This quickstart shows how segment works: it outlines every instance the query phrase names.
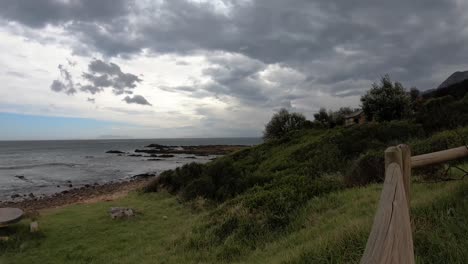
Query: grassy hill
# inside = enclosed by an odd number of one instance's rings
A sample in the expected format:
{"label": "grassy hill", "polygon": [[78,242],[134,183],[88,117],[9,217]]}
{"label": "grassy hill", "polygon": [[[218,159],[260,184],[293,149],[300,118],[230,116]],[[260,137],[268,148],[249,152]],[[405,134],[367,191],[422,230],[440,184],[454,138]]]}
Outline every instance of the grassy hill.
{"label": "grassy hill", "polygon": [[[449,130],[435,134],[426,134],[421,126],[410,122],[400,121],[336,129],[296,131],[280,140],[273,141],[226,156],[205,165],[191,164],[164,173],[143,192],[139,192],[117,201],[73,206],[43,213],[39,220],[42,228],[41,234],[32,235],[27,232],[27,220],[16,227],[19,232],[12,240],[0,243],[0,263],[30,263],[40,259],[45,263],[225,263],[351,263],[359,261],[364,249],[380,194],[383,177],[383,152],[386,147],[402,143],[410,144],[414,153],[419,154],[462,145],[468,134],[468,128]],[[463,175],[453,168],[449,176],[441,176],[441,167],[417,171],[413,179],[411,215],[414,223],[415,250],[418,263],[465,263],[468,258],[468,179],[449,180],[458,179]],[[106,210],[112,206],[130,206],[142,213],[128,221],[110,220]],[[468,168],[464,160],[461,166]]]}

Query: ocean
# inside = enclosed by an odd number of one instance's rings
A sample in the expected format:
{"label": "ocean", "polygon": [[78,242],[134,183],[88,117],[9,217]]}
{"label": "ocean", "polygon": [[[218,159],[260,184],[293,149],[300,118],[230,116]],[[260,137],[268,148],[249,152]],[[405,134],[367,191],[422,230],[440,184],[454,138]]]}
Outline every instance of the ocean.
{"label": "ocean", "polygon": [[142,148],[150,144],[156,144],[176,146],[205,145],[255,145],[261,143],[261,138],[202,138],[194,139],[184,138],[182,139],[127,139],[105,140],[77,140],[43,141],[0,141],[0,201],[11,200],[11,196],[17,194],[22,195],[32,193],[36,196],[47,195],[67,190],[71,184],[73,188],[96,183],[100,184],[127,180],[135,175],[145,173],[154,173],[158,174],[164,170],[173,169],[186,163],[195,162],[206,163],[216,156],[199,156],[195,159],[191,159],[192,155],[181,154],[171,158],[164,159],[160,161],[149,161],[147,157],[133,157],[125,155],[107,154],[108,150],[116,150],[133,153],[135,149]]}

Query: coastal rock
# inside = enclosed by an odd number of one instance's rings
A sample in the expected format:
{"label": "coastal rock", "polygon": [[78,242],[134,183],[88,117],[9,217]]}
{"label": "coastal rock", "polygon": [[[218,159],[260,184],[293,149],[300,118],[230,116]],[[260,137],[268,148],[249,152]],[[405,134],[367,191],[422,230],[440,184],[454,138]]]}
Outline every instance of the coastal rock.
{"label": "coastal rock", "polygon": [[164,145],[156,144],[151,144],[145,147],[147,148],[151,148],[164,149],[168,149],[169,147]]}
{"label": "coastal rock", "polygon": [[194,156],[191,156],[187,157],[184,158],[188,159],[196,159],[198,158]]}
{"label": "coastal rock", "polygon": [[122,154],[126,153],[118,150],[110,150],[105,153],[112,154]]}
{"label": "coastal rock", "polygon": [[16,175],[15,177],[22,180],[26,180],[25,176],[23,175]]}
{"label": "coastal rock", "polygon": [[14,194],[10,196],[12,199],[18,198],[22,196],[18,194]]}
{"label": "coastal rock", "polygon": [[130,208],[116,207],[111,207],[109,210],[110,217],[113,219],[117,219],[128,218],[133,217],[135,214],[134,210]]}
{"label": "coastal rock", "polygon": [[163,159],[159,159],[158,158],[154,159],[148,159],[148,161],[160,161]]}
{"label": "coastal rock", "polygon": [[144,179],[156,176],[156,174],[152,173],[145,173],[141,174],[135,175],[131,178],[134,179],[138,179],[142,178]]}
{"label": "coastal rock", "polygon": [[127,156],[131,157],[141,157],[144,155],[136,154],[131,154]]}

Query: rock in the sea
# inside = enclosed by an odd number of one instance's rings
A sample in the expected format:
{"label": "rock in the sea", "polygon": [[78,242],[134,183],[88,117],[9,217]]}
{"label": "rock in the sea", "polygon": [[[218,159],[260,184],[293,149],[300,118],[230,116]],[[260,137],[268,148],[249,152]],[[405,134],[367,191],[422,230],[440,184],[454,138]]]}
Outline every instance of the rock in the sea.
{"label": "rock in the sea", "polygon": [[116,207],[111,207],[109,210],[110,217],[113,219],[117,219],[128,218],[133,217],[135,214],[134,210],[130,208]]}
{"label": "rock in the sea", "polygon": [[18,198],[22,196],[18,194],[14,194],[10,196],[12,199]]}
{"label": "rock in the sea", "polygon": [[148,159],[148,161],[160,161],[163,159],[154,158],[156,159]]}
{"label": "rock in the sea", "polygon": [[149,148],[153,148],[162,149],[166,149],[170,147],[158,144],[151,144],[145,147]]}
{"label": "rock in the sea", "polygon": [[30,193],[29,196],[30,198],[34,198],[36,196],[32,193]]}
{"label": "rock in the sea", "polygon": [[114,154],[122,154],[126,153],[118,150],[110,150],[105,153]]}
{"label": "rock in the sea", "polygon": [[131,154],[127,156],[131,157],[141,157],[144,155],[136,154]]}
{"label": "rock in the sea", "polygon": [[144,179],[156,176],[156,174],[152,173],[142,173],[144,174],[140,174],[132,176],[132,179],[137,179],[142,178]]}
{"label": "rock in the sea", "polygon": [[187,156],[189,157],[184,157],[187,159],[197,159],[196,156]]}
{"label": "rock in the sea", "polygon": [[24,180],[26,179],[24,175],[16,175],[15,177],[19,179]]}

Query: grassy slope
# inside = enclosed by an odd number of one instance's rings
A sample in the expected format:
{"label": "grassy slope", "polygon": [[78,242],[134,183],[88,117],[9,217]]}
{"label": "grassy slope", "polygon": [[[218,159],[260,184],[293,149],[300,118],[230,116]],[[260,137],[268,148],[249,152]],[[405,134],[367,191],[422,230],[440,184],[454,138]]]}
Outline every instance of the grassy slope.
{"label": "grassy slope", "polygon": [[[40,219],[43,236],[33,238],[23,232],[21,240],[17,245],[9,244],[10,248],[2,248],[3,254],[0,263],[50,263],[187,263],[195,260],[214,263],[220,261],[207,252],[199,252],[187,251],[178,244],[179,238],[199,223],[204,213],[193,213],[186,207],[179,204],[175,198],[163,193],[157,194],[133,194],[126,198],[111,203],[105,202],[89,205],[78,205],[46,213]],[[367,187],[347,190],[312,199],[301,211],[290,229],[277,239],[240,258],[238,262],[257,263],[338,263],[358,261],[364,248],[381,189],[381,185],[372,185]],[[419,263],[465,263],[468,258],[468,228],[466,222],[468,218],[468,180],[431,184],[419,183],[413,185],[413,199],[412,214],[416,228],[414,233],[417,258]],[[107,215],[106,211],[111,205],[130,206],[144,213],[131,221],[113,221]],[[20,229],[27,229],[26,221],[16,227]],[[164,221],[164,214],[169,218]]]}

